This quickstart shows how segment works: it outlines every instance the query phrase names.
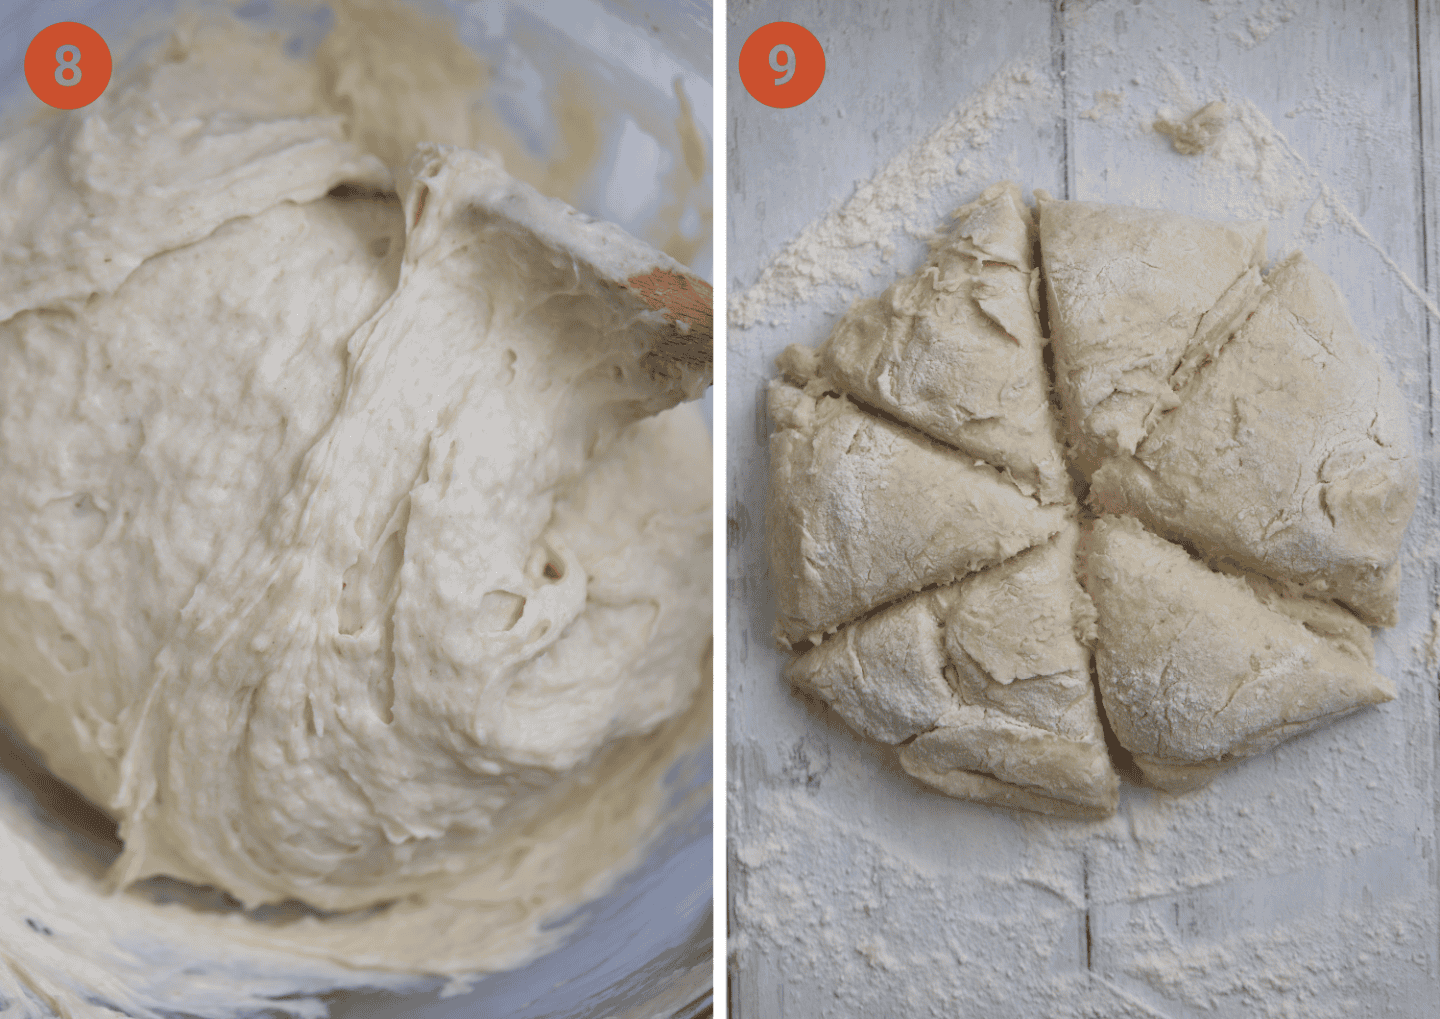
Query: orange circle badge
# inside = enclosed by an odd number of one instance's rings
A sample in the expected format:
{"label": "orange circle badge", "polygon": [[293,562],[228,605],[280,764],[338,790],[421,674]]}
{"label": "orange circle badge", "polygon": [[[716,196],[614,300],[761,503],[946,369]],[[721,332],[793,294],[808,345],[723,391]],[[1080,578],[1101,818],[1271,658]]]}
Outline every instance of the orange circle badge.
{"label": "orange circle badge", "polygon": [[815,36],[802,26],[787,22],[774,22],[761,27],[751,34],[742,46],[739,56],[739,72],[743,84],[752,97],[763,104],[775,108],[788,108],[796,106],[811,98],[819,88],[825,73],[825,58],[823,49]]}
{"label": "orange circle badge", "polygon": [[24,62],[25,77],[34,94],[43,102],[58,109],[70,110],[89,105],[101,95],[110,81],[112,70],[112,57],[107,44],[97,32],[85,25],[75,22],[61,22],[49,26],[36,35],[27,49]]}

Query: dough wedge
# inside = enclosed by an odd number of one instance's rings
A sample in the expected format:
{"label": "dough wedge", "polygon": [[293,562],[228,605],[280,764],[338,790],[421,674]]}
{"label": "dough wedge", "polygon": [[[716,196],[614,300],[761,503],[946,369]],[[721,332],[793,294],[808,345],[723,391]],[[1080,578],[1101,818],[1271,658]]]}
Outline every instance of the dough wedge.
{"label": "dough wedge", "polygon": [[995,470],[904,427],[859,410],[847,397],[826,394],[823,380],[802,389],[780,379],[770,386],[770,413],[777,426],[770,439],[770,483],[767,510],[767,537],[777,602],[776,639],[785,647],[820,636],[878,606],[928,586],[941,584],[1002,561],[1058,532],[1066,520],[1063,506],[1040,506]]}
{"label": "dough wedge", "polygon": [[1093,609],[1072,572],[1079,527],[1070,522],[1056,537],[995,567],[900,602],[842,629],[790,664],[786,674],[794,684],[826,700],[856,731],[897,747],[898,762],[910,775],[950,796],[1069,817],[1098,818],[1114,813],[1119,781],[1107,754],[1089,673],[1088,638],[1093,629]]}
{"label": "dough wedge", "polygon": [[1044,503],[1059,503],[1070,499],[1069,483],[1050,410],[1043,338],[1038,315],[1038,276],[1033,263],[1034,224],[1016,183],[1006,181],[988,188],[980,198],[957,211],[954,229],[933,247],[929,261],[919,272],[892,285],[879,297],[856,301],[817,353],[817,371],[839,389],[960,450],[1005,470],[1027,494],[1037,493]]}
{"label": "dough wedge", "polygon": [[1418,498],[1418,474],[1400,394],[1374,355],[1362,343],[1334,284],[1312,261],[1296,251],[1268,276],[1269,291],[1254,314],[1194,378],[1178,408],[1164,415],[1132,456],[1116,456],[1093,476],[1091,497],[1104,511],[1134,515],[1162,534],[1192,542],[1204,553],[1302,586],[1309,593],[1340,600],[1371,625],[1395,625],[1400,543]]}
{"label": "dough wedge", "polygon": [[1163,412],[1177,406],[1176,392],[1206,357],[1230,336],[1264,293],[1259,269],[1265,258],[1265,225],[1252,223],[1219,223],[1169,212],[1093,203],[1058,201],[1037,190],[1040,241],[1055,355],[1056,381],[1077,463],[1088,476],[1108,455],[1133,452]]}
{"label": "dough wedge", "polygon": [[1105,516],[1087,526],[1081,543],[1082,579],[1097,611],[1096,675],[1106,714],[1118,740],[1131,754],[1149,782],[1165,791],[1180,792],[1204,786],[1218,772],[1296,736],[1318,729],[1366,706],[1394,699],[1394,684],[1374,670],[1371,636],[1363,624],[1334,603],[1293,597],[1260,576],[1216,573],[1130,518]]}

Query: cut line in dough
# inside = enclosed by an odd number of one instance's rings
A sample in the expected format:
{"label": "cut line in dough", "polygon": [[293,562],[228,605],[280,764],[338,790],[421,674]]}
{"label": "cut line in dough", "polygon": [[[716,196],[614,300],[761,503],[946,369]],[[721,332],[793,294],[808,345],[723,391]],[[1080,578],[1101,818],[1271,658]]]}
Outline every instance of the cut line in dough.
{"label": "cut line in dough", "polygon": [[987,570],[915,596],[841,629],[791,663],[785,673],[792,683],[821,697],[858,732],[897,747],[898,762],[915,778],[952,795],[1072,817],[1102,817],[1114,811],[1119,783],[1106,751],[1082,636],[1093,632],[1093,609],[1072,572],[1079,528],[1071,522],[1053,538]]}
{"label": "cut line in dough", "polygon": [[878,298],[863,299],[852,306],[818,351],[816,372],[861,403],[871,405],[945,443],[1007,471],[1026,494],[1037,494],[1044,503],[1069,501],[1069,482],[1050,409],[1048,378],[1038,312],[1038,273],[1033,266],[1034,225],[1015,183],[995,184],[957,213],[954,229],[933,246],[928,263],[915,274],[893,284]]}
{"label": "cut line in dough", "polygon": [[770,411],[777,427],[770,440],[771,481],[766,520],[778,609],[775,636],[785,646],[818,638],[843,623],[899,597],[1000,562],[1056,533],[1064,523],[1065,510],[1029,499],[995,469],[856,407],[846,396],[826,395],[823,379],[804,389],[779,379],[770,386]]}
{"label": "cut line in dough", "polygon": [[[786,669],[791,682],[820,696],[857,731],[892,745],[909,774],[951,796],[1069,816],[1105,817],[1117,797],[1090,674],[1092,643],[1099,695],[1116,737],[1152,785],[1175,792],[1197,787],[1231,764],[1395,694],[1374,668],[1368,623],[1394,623],[1399,543],[1417,501],[1417,473],[1398,392],[1357,336],[1336,287],[1299,252],[1262,277],[1265,226],[1215,223],[1167,212],[1055,200],[1037,191],[1039,245],[1063,426],[1036,423],[1052,414],[1031,243],[1038,234],[1016,184],[1003,182],[964,207],[921,271],[854,305],[819,349],[790,346],[776,363],[787,378],[771,384],[771,481],[768,526],[781,644],[816,644]],[[1060,430],[1092,506],[1081,508],[1054,464]],[[1077,712],[1071,730],[1050,710],[1060,698]],[[1076,520],[1091,520],[1098,511],[1076,560]]]}
{"label": "cut line in dough", "polygon": [[1174,793],[1197,788],[1231,765],[1368,706],[1395,698],[1394,684],[1375,671],[1369,630],[1334,603],[1288,596],[1266,578],[1218,573],[1146,529],[1134,518],[1105,516],[1087,526],[1082,543],[1083,579],[1097,609],[1096,673],[1106,715],[1116,735],[1151,784]]}
{"label": "cut line in dough", "polygon": [[1176,390],[1200,361],[1228,337],[1258,299],[1261,291],[1259,272],[1265,253],[1266,226],[1252,223],[1223,224],[1170,212],[1054,199],[1042,190],[1036,192],[1041,252],[1055,356],[1056,382],[1078,465],[1088,475],[1107,456],[1135,450],[1161,413],[1177,405]]}
{"label": "cut line in dough", "polygon": [[1334,284],[1307,258],[1297,251],[1267,276],[1268,292],[1253,315],[1200,374],[1179,407],[1164,415],[1132,456],[1118,456],[1105,463],[1092,478],[1091,497],[1103,511],[1133,514],[1161,533],[1191,542],[1207,555],[1297,583],[1311,593],[1340,600],[1372,625],[1395,625],[1397,610],[1400,542],[1418,499],[1418,477],[1399,391],[1360,340]]}

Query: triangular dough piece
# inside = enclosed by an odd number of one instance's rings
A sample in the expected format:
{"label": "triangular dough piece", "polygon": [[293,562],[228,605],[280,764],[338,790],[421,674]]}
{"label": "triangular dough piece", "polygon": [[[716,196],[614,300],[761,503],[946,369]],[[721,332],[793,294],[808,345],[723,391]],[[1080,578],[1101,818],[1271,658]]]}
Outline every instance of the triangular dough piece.
{"label": "triangular dough piece", "polygon": [[818,373],[849,394],[969,454],[1008,471],[1027,494],[1038,492],[1042,502],[1063,502],[1070,497],[1069,484],[1050,409],[1033,258],[1033,222],[1016,183],[1006,182],[994,185],[957,213],[955,229],[933,248],[929,261],[917,274],[897,282],[877,298],[864,299],[853,305],[818,352]]}
{"label": "triangular dough piece", "polygon": [[1202,553],[1305,586],[1308,592],[1340,600],[1372,625],[1395,625],[1399,544],[1417,501],[1418,475],[1399,391],[1358,337],[1335,285],[1306,257],[1296,252],[1267,278],[1271,290],[1255,313],[1194,380],[1179,408],[1163,416],[1135,455],[1109,461],[1094,475],[1092,495],[1105,510],[1135,515],[1160,533],[1193,543]]}
{"label": "triangular dough piece", "polygon": [[793,683],[822,697],[856,730],[893,745],[915,738],[898,749],[899,763],[913,776],[952,796],[1065,816],[1104,817],[1115,811],[1119,781],[1106,752],[1083,638],[1093,630],[1093,609],[1072,572],[1078,527],[1070,522],[1055,538],[1000,565],[947,586],[922,593],[846,627],[792,663],[786,673]]}
{"label": "triangular dough piece", "polygon": [[820,381],[803,390],[779,379],[770,385],[770,413],[778,428],[771,436],[767,533],[777,605],[776,637],[784,646],[811,639],[902,595],[999,563],[1056,533],[1066,521],[1062,506],[1041,507],[995,470],[904,427],[862,411],[843,396],[825,395]]}
{"label": "triangular dough piece", "polygon": [[956,707],[956,697],[945,676],[944,619],[954,598],[955,584],[917,594],[838,630],[786,666],[786,676],[795,684],[823,698],[854,730],[882,742],[894,745],[939,725],[940,719]]}
{"label": "triangular dough piece", "polygon": [[1115,734],[1151,783],[1172,792],[1198,788],[1228,766],[1365,707],[1395,698],[1393,683],[1375,671],[1369,632],[1358,620],[1333,603],[1287,596],[1272,582],[1258,576],[1215,573],[1180,548],[1145,530],[1133,517],[1103,517],[1090,526],[1082,542],[1082,575],[1099,615],[1095,666],[1105,710]]}
{"label": "triangular dough piece", "polygon": [[1040,240],[1046,280],[1057,383],[1079,465],[1088,475],[1106,456],[1135,450],[1159,414],[1177,404],[1175,392],[1199,363],[1231,334],[1264,292],[1258,268],[1264,260],[1266,231],[1264,224],[1222,224],[1168,212],[1080,202],[1057,201],[1037,190]]}

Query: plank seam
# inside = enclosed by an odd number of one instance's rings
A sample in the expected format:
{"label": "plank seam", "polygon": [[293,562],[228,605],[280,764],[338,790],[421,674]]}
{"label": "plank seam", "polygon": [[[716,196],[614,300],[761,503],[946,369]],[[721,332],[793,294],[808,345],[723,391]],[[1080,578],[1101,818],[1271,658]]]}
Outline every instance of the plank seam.
{"label": "plank seam", "polygon": [[[1421,274],[1423,288],[1427,294],[1433,293],[1434,281],[1431,274],[1430,241],[1430,208],[1426,159],[1426,133],[1431,124],[1425,107],[1431,96],[1426,86],[1425,21],[1420,0],[1413,1],[1415,36],[1417,129],[1416,134],[1416,156],[1418,176]],[[1435,328],[1431,316],[1425,316],[1426,364],[1428,379],[1433,381],[1427,387],[1427,405],[1429,434],[1434,436],[1436,423],[1435,411],[1434,362]],[[1432,475],[1432,495],[1436,495],[1436,477]]]}
{"label": "plank seam", "polygon": [[1067,79],[1067,41],[1065,29],[1065,9],[1067,0],[1054,0],[1052,11],[1051,39],[1053,55],[1053,65],[1059,85],[1060,99],[1060,134],[1062,165],[1061,183],[1063,200],[1074,200],[1070,146],[1070,92]]}

